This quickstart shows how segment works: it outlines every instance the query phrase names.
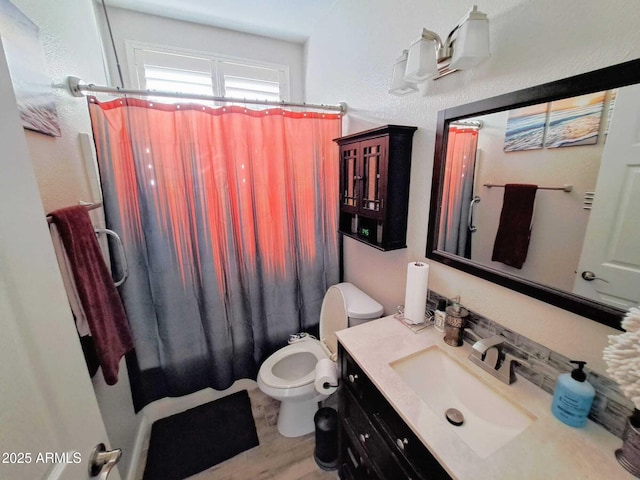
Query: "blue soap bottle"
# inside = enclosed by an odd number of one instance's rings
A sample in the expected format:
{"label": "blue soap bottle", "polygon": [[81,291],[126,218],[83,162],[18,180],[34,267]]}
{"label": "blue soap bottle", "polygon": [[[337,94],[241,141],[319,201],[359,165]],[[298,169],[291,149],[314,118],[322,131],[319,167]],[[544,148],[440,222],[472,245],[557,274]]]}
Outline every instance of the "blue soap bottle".
{"label": "blue soap bottle", "polygon": [[586,423],[587,419],[595,394],[595,389],[590,383],[586,381],[586,375],[583,369],[586,362],[580,361],[571,361],[571,363],[576,364],[577,368],[570,373],[559,375],[554,393],[552,405],[551,409],[554,416],[566,424],[573,427],[583,427]]}

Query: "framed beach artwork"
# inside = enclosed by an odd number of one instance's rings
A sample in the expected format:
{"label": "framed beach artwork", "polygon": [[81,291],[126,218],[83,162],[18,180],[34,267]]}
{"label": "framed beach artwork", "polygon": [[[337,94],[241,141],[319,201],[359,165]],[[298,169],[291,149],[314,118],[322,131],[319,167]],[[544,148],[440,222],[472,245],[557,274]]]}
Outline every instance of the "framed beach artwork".
{"label": "framed beach artwork", "polygon": [[513,109],[509,111],[505,135],[504,152],[538,149],[544,148],[543,147],[546,117],[549,103],[544,103],[535,105]]}
{"label": "framed beach artwork", "polygon": [[47,71],[44,52],[40,38],[39,28],[15,6],[8,0],[0,0],[0,35],[18,105],[23,127],[27,129],[53,136],[60,136],[61,134],[50,78],[46,75]]}
{"label": "framed beach artwork", "polygon": [[604,91],[551,102],[549,118],[546,136],[545,147],[552,148],[583,145],[592,145],[597,143],[606,91]]}

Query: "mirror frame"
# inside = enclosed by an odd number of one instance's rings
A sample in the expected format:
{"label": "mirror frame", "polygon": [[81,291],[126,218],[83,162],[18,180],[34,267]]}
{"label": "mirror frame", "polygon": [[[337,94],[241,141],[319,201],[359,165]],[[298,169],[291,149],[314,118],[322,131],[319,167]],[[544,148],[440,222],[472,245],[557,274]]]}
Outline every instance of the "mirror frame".
{"label": "mirror frame", "polygon": [[442,184],[446,159],[446,147],[448,140],[448,127],[451,122],[472,116],[483,115],[520,107],[567,98],[629,85],[640,82],[640,58],[609,67],[463,105],[443,110],[438,113],[427,241],[426,256],[428,258],[569,311],[622,331],[620,323],[625,311],[577,295],[507,273],[437,249],[441,211]]}

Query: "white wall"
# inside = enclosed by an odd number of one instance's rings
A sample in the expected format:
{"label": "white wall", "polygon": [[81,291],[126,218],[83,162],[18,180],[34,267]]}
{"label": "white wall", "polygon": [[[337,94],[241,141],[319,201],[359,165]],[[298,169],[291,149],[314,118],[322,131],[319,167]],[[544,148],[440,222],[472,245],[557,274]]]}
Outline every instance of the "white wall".
{"label": "white wall", "polygon": [[[617,0],[605,3],[598,0],[484,0],[478,7],[490,16],[492,57],[473,70],[458,73],[428,84],[426,92],[400,98],[387,94],[393,61],[425,26],[444,37],[473,3],[467,1],[407,0],[392,2],[382,0],[356,1],[338,0],[329,14],[313,33],[307,45],[306,93],[308,102],[332,102],[344,100],[349,105],[344,134],[379,125],[393,123],[418,126],[413,145],[407,250],[380,252],[350,239],[345,239],[345,276],[382,303],[389,314],[404,298],[405,271],[408,260],[425,259],[427,227],[437,112],[443,109],[592,70],[640,57],[640,11],[635,0]],[[430,288],[450,297],[459,294],[466,306],[570,357],[586,359],[596,371],[604,372],[606,367],[600,356],[608,338],[615,330],[437,263],[430,262]]]}
{"label": "white wall", "polygon": [[[131,78],[127,63],[127,58],[124,41],[128,40],[202,52],[242,58],[284,65],[288,65],[290,69],[290,101],[302,101],[304,96],[302,75],[303,69],[303,48],[300,44],[233,31],[111,7],[107,7],[108,14],[118,55],[120,62],[126,87],[135,88],[139,86],[129,83]],[[115,61],[102,8],[99,12],[105,47],[110,65],[112,85],[119,85]]]}
{"label": "white wall", "polygon": [[[64,88],[53,88],[63,136],[56,138],[24,130],[35,170],[44,207],[47,212],[62,207],[77,204],[79,200],[93,201],[93,197],[78,139],[78,132],[92,133],[85,100],[72,97]],[[74,2],[43,2],[36,0],[14,0],[14,4],[39,27],[46,58],[48,73],[54,85],[62,86],[67,75],[77,75],[89,82],[105,82],[102,51],[93,10],[93,2],[88,1]]]}

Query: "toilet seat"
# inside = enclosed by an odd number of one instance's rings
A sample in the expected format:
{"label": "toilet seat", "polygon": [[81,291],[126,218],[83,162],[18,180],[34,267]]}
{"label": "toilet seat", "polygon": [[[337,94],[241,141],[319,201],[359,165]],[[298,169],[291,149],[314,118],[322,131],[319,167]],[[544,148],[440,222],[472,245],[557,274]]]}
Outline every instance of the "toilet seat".
{"label": "toilet seat", "polygon": [[315,379],[316,363],[327,358],[336,363],[338,343],[336,332],[347,328],[349,324],[349,310],[347,306],[348,301],[353,304],[354,314],[359,318],[367,318],[366,311],[370,313],[368,318],[377,318],[382,311],[382,306],[349,283],[343,283],[329,287],[325,295],[322,304],[319,323],[320,340],[308,336],[293,336],[290,344],[275,352],[262,363],[257,376],[257,383],[260,390],[270,397],[280,401],[280,405],[277,424],[279,433],[286,437],[297,437],[314,431],[314,415],[318,408],[318,403],[329,396],[335,389],[335,385],[329,385],[333,390],[323,385],[322,391],[316,388]]}
{"label": "toilet seat", "polygon": [[[337,342],[336,331],[347,328],[348,324],[347,309],[343,291],[336,286],[331,286],[325,295],[321,309],[319,326],[321,341],[307,337],[302,340],[284,347],[274,353],[266,359],[260,368],[259,375],[264,384],[272,388],[289,389],[303,386],[314,383],[315,378],[315,366],[319,360],[326,358],[336,361],[337,357]],[[287,374],[279,375],[277,369],[278,362],[287,362],[287,367],[280,369]],[[314,361],[304,357],[305,353],[314,357]]]}
{"label": "toilet seat", "polygon": [[[318,340],[312,339],[305,339],[305,340],[283,347],[267,358],[260,368],[260,376],[263,383],[269,387],[286,389],[300,387],[314,382],[315,376],[315,368],[318,361],[329,357]],[[302,375],[296,375],[294,371],[284,379],[284,376],[278,375],[274,372],[274,367],[283,360],[288,361],[293,365],[297,363],[298,369],[309,370]],[[305,354],[313,356],[313,362],[303,358]],[[309,362],[305,365],[305,361]]]}

